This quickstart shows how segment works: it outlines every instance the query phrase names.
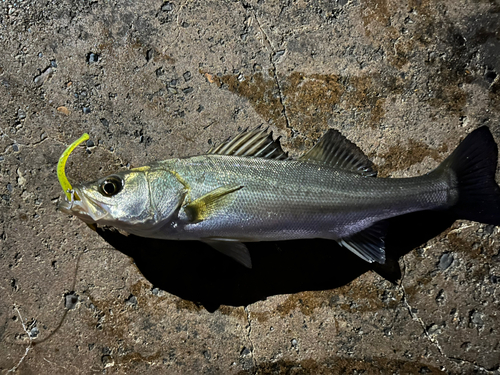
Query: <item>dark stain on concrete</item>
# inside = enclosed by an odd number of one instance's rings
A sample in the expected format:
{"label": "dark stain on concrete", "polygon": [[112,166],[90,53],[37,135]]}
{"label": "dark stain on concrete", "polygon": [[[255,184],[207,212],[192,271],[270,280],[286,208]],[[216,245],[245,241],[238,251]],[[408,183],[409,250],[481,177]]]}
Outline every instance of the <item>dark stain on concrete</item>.
{"label": "dark stain on concrete", "polygon": [[[282,102],[280,98],[280,91],[271,73],[258,72],[250,76],[218,75],[200,71],[207,79],[207,81],[247,99],[257,112],[267,122],[274,125],[283,130],[287,129],[284,113],[284,106],[288,117],[291,121],[293,129],[308,135],[312,132],[326,128],[335,110],[357,111],[366,124],[372,127],[378,126],[382,121],[385,115],[384,106],[388,93],[401,92],[401,82],[396,78],[382,77],[378,74],[352,77],[344,77],[332,74],[314,74],[308,75],[298,72],[294,72],[281,81],[281,88]],[[298,139],[292,144],[300,149],[306,149],[313,146],[302,139]]]}
{"label": "dark stain on concrete", "polygon": [[[252,369],[252,374],[335,374],[362,373],[372,374],[387,373],[428,374],[446,374],[436,367],[419,362],[411,361],[392,360],[379,357],[372,357],[371,360],[364,360],[336,357],[327,358],[324,362],[308,359],[302,361],[296,362],[288,360],[281,360],[274,362],[261,363]],[[236,373],[240,375],[247,374],[246,370]]]}
{"label": "dark stain on concrete", "polygon": [[219,310],[221,314],[228,316],[233,317],[243,322],[247,322],[247,315],[244,308],[242,307],[234,307],[225,305],[221,305],[218,310]]}
{"label": "dark stain on concrete", "polygon": [[175,304],[177,309],[180,310],[194,311],[197,312],[203,310],[203,307],[191,301],[179,298],[178,297]]}
{"label": "dark stain on concrete", "polygon": [[420,141],[410,139],[407,146],[394,145],[390,146],[388,151],[379,155],[378,156],[384,159],[384,164],[378,167],[378,177],[386,177],[393,171],[406,169],[415,164],[423,161],[425,157],[430,157],[437,161],[442,161],[443,157],[442,154],[448,152],[448,146],[444,144],[437,148],[432,148],[426,144]]}
{"label": "dark stain on concrete", "polygon": [[[397,299],[390,299],[386,304],[381,297],[384,291],[378,288],[372,283],[361,282],[356,279],[348,284],[332,290],[318,291],[305,291],[288,296],[286,300],[277,306],[276,310],[282,317],[286,317],[295,310],[299,310],[304,315],[311,316],[317,308],[325,307],[340,308],[351,313],[362,313],[371,312],[386,308],[393,308],[397,306],[399,302]],[[339,296],[345,296],[347,301],[356,301],[356,304],[339,303]],[[260,320],[265,321],[266,316],[255,316]]]}
{"label": "dark stain on concrete", "polygon": [[148,356],[144,356],[141,354],[137,352],[128,353],[122,356],[118,357],[117,357],[119,360],[118,365],[130,363],[137,364],[138,362],[142,362],[149,363],[156,361],[162,358],[162,351],[158,351],[153,354]]}
{"label": "dark stain on concrete", "polygon": [[237,94],[248,99],[258,114],[266,121],[283,129],[286,125],[283,115],[283,107],[280,102],[279,91],[274,79],[269,76],[265,76],[262,72],[258,72],[251,76],[246,76],[242,79],[235,75],[212,75],[204,71],[200,71],[201,74],[204,74],[208,81],[216,84],[221,88]]}

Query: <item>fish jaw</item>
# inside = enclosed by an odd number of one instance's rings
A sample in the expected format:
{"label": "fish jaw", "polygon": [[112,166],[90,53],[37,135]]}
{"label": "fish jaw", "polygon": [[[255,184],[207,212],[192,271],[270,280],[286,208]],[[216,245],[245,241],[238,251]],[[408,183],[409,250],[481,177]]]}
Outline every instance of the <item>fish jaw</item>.
{"label": "fish jaw", "polygon": [[[61,212],[78,217],[78,218],[88,224],[97,223],[104,220],[108,214],[109,208],[106,204],[96,201],[89,197],[79,188],[75,187],[74,189],[69,191],[70,197],[69,201],[65,196],[64,200],[59,201],[58,208]],[[76,199],[77,196],[80,199]]]}

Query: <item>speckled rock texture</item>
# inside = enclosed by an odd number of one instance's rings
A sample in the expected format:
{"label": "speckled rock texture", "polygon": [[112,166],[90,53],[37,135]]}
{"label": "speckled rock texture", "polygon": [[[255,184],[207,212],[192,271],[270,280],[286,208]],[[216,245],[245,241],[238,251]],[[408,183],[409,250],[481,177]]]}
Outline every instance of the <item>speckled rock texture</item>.
{"label": "speckled rock texture", "polygon": [[266,124],[280,137],[284,148],[295,156],[310,148],[328,128],[339,129],[374,161],[382,177],[414,176],[431,171],[474,129],[486,124],[500,142],[500,2],[496,0],[179,1],[65,0],[1,0],[0,13],[0,373],[39,374],[204,374],[439,374],[500,374],[500,228],[451,218],[444,213],[424,213],[393,220],[387,241],[389,264],[374,268],[328,240],[250,244],[254,267],[251,271],[200,243],[146,240],[103,228],[96,233],[76,219],[56,211],[56,204],[63,194],[56,177],[56,162],[66,146],[86,131],[92,138],[72,155],[66,169],[72,182],[92,180],[112,172],[172,157],[199,154],[244,129]]}

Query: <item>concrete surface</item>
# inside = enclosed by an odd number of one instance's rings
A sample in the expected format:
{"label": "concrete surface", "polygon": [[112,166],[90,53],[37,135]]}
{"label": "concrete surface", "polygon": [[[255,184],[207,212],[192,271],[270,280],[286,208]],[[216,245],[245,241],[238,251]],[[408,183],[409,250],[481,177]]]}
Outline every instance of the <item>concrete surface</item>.
{"label": "concrete surface", "polygon": [[349,373],[353,374],[406,373],[500,374],[500,281],[499,228],[437,216],[416,216],[394,221],[387,266],[374,269],[329,241],[302,241],[250,246],[255,268],[250,271],[197,242],[181,244],[132,238],[109,230],[93,232],[81,222],[55,211],[62,192],[56,177],[56,163],[65,146],[87,131],[92,140],[73,154],[67,168],[72,181],[92,180],[109,172],[175,156],[198,154],[245,128],[268,123],[292,155],[298,155],[312,145],[328,127],[335,127],[356,143],[377,163],[381,176],[411,176],[428,172],[447,156],[467,133],[485,124],[500,139],[500,3],[496,0],[180,1],[73,1],[1,0],[0,9],[0,373],[41,374],[203,373],[306,374]]}

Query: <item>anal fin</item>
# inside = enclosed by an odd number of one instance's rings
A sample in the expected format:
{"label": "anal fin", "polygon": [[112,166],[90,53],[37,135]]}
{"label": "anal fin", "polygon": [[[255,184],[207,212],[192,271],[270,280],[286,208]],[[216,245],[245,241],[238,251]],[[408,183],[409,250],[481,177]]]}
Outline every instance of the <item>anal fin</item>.
{"label": "anal fin", "polygon": [[204,239],[203,242],[209,245],[218,251],[225,255],[230,257],[238,262],[244,266],[251,269],[252,265],[250,254],[247,247],[242,243],[238,241],[222,239],[218,240],[208,239]]}
{"label": "anal fin", "polygon": [[364,230],[349,237],[341,239],[337,241],[340,245],[350,250],[364,260],[370,263],[377,262],[384,265],[386,259],[385,252],[385,244],[384,239],[387,229],[387,225],[385,221],[381,221]]}

